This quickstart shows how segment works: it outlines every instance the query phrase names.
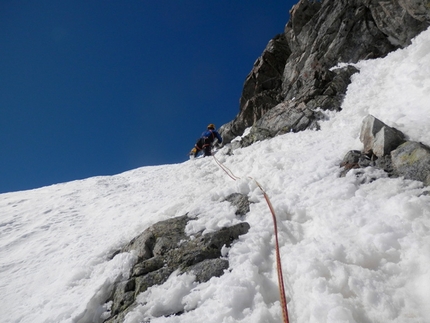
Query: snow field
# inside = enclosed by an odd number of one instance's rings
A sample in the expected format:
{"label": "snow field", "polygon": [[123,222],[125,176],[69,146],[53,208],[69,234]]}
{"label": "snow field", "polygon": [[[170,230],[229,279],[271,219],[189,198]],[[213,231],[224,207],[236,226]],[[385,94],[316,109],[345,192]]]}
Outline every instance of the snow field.
{"label": "snow field", "polygon": [[[188,234],[213,231],[244,220],[250,223],[251,229],[223,252],[231,263],[224,275],[202,284],[196,284],[192,275],[173,274],[165,284],[150,288],[139,296],[140,305],[126,316],[125,323],[136,323],[151,319],[151,323],[168,322],[278,322],[282,320],[277,282],[272,218],[263,196],[254,179],[260,183],[269,196],[277,214],[280,246],[290,320],[296,323],[368,323],[373,322],[426,323],[430,314],[430,246],[430,189],[415,181],[388,178],[384,173],[370,169],[349,172],[346,177],[339,177],[339,163],[348,150],[363,148],[358,138],[362,119],[369,113],[402,131],[412,139],[429,145],[430,109],[430,30],[415,39],[410,47],[390,54],[386,58],[358,63],[361,72],[354,76],[340,113],[325,112],[328,119],[321,124],[321,130],[287,134],[237,150],[230,157],[223,148],[215,156],[240,179],[234,182],[211,158],[198,159],[180,164],[141,168],[110,177],[98,177],[27,191],[0,195],[0,295],[6,314],[0,315],[0,322],[56,322],[78,323],[98,322],[106,309],[103,301],[112,283],[126,277],[135,258],[132,253],[118,254],[111,260],[112,253],[155,222],[188,213],[193,219],[186,228]],[[245,218],[238,218],[233,207],[223,199],[235,192],[246,194],[252,203]]]}

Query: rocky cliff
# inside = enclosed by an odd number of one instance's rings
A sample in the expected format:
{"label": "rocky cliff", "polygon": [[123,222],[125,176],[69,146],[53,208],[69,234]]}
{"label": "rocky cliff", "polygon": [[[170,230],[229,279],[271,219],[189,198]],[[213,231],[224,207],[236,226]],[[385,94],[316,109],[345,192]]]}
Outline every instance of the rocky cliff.
{"label": "rocky cliff", "polygon": [[244,83],[239,112],[235,119],[219,128],[226,144],[237,136],[242,135],[245,129],[252,126],[252,130],[241,145],[248,145],[259,140],[292,131],[296,132],[309,128],[318,128],[318,121],[322,115],[319,110],[339,110],[352,74],[356,73],[357,69],[351,66],[335,68],[339,63],[353,63],[365,59],[383,57],[393,50],[410,45],[411,39],[430,26],[430,1],[406,0],[360,0],[318,1],[300,0],[290,11],[290,19],[286,25],[284,32],[271,39],[262,54],[256,61]]}

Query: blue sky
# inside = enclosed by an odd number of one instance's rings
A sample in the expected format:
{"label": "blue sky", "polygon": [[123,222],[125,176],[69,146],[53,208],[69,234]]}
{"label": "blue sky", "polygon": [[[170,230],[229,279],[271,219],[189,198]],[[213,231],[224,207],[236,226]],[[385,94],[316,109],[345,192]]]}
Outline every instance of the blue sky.
{"label": "blue sky", "polygon": [[281,32],[289,18],[288,12],[297,1],[201,1],[94,1],[90,0],[38,1],[5,1],[0,1],[0,115],[0,193],[28,189],[100,175],[111,175],[143,166],[177,163],[187,160],[187,154],[208,123],[215,123],[217,127],[233,119],[239,111],[239,100],[245,78],[270,39]]}

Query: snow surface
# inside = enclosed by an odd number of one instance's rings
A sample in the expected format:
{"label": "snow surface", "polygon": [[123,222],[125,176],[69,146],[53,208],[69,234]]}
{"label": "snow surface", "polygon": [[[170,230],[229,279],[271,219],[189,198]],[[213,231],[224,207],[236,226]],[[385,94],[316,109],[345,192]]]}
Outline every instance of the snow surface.
{"label": "snow surface", "polygon": [[[343,178],[339,177],[339,163],[348,150],[363,148],[358,138],[362,119],[369,113],[402,131],[412,139],[430,145],[430,30],[416,38],[408,48],[394,52],[384,58],[359,63],[360,73],[354,75],[340,113],[328,113],[321,130],[287,134],[236,151],[228,157],[224,147],[216,155],[241,180],[233,181],[219,168],[212,158],[203,158],[179,164],[140,168],[114,176],[92,178],[26,191],[0,195],[0,322],[54,322],[101,322],[108,307],[103,304],[112,283],[127,277],[129,268],[136,260],[133,253],[120,254],[111,259],[112,253],[155,222],[188,213],[195,218],[186,229],[190,235],[202,230],[208,232],[246,220],[251,226],[250,231],[225,251],[231,267],[223,276],[197,285],[192,275],[173,274],[165,284],[151,288],[139,296],[140,306],[126,316],[125,323],[150,322],[280,322],[282,318],[277,282],[272,218],[261,192],[248,175],[258,180],[270,197],[277,214],[281,253],[290,321],[295,323],[394,322],[430,322],[430,195],[420,182],[387,178],[383,172],[367,168],[362,175],[353,171]],[[253,203],[250,211],[243,220],[236,217],[234,208],[224,198],[234,192],[246,194]],[[165,317],[183,310],[183,315]]]}

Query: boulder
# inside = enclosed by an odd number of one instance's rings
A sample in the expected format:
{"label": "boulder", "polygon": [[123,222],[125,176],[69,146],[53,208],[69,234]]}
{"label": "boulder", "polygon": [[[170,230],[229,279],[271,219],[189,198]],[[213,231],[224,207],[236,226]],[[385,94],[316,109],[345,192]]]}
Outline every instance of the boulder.
{"label": "boulder", "polygon": [[371,115],[369,115],[363,119],[360,135],[360,140],[364,145],[364,154],[372,153],[378,157],[382,157],[388,155],[391,151],[397,147],[405,141],[405,137],[403,133],[396,129],[388,126],[378,119]]}
{"label": "boulder", "polygon": [[422,181],[426,185],[430,185],[430,147],[426,146],[419,142],[407,141],[391,152],[391,156],[394,170],[398,176],[402,176],[407,179]]}
{"label": "boulder", "polygon": [[373,167],[383,170],[390,177],[397,177],[402,176],[407,179],[422,181],[426,185],[430,185],[430,147],[418,142],[409,141],[405,141],[405,136],[399,131],[394,128],[389,127],[381,121],[370,115],[363,120],[360,138],[364,145],[363,151],[353,150],[348,152],[343,159],[340,165],[343,169],[340,173],[341,177],[345,176],[350,170],[356,168]]}

